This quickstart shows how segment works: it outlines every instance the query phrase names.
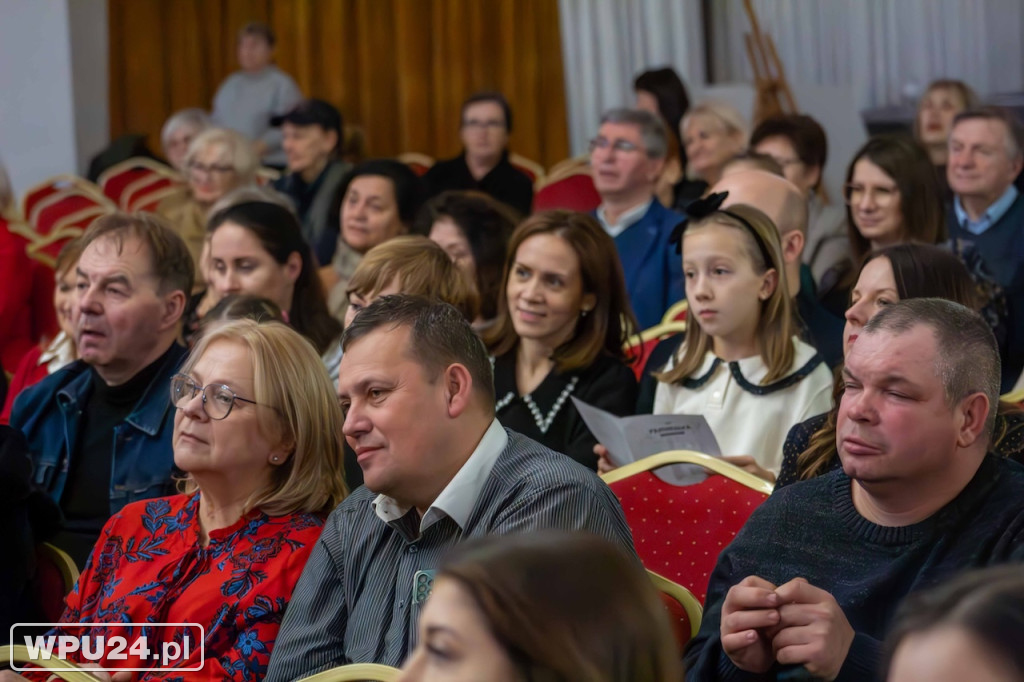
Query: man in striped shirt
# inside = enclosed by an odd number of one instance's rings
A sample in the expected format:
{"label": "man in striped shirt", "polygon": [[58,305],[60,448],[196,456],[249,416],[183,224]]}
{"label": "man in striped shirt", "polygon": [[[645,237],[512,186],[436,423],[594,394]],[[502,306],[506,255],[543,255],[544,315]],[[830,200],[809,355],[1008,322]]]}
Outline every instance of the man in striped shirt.
{"label": "man in striped shirt", "polygon": [[339,398],[346,415],[344,431],[364,473],[365,483],[333,512],[295,590],[277,640],[266,679],[270,682],[294,680],[349,662],[373,662],[396,666],[416,647],[416,622],[443,553],[463,539],[490,534],[513,534],[547,527],[591,532],[611,540],[635,557],[632,540],[617,499],[595,474],[566,457],[503,427],[495,420],[493,378],[486,350],[462,316],[451,306],[410,296],[384,296],[358,314],[343,336],[344,353],[340,369]]}

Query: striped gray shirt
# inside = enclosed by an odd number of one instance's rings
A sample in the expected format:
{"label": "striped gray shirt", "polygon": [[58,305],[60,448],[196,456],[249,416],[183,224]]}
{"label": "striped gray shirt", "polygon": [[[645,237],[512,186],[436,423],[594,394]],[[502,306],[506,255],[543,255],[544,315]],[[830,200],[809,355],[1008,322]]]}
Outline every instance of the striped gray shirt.
{"label": "striped gray shirt", "polygon": [[462,539],[492,534],[510,534],[544,528],[583,530],[607,538],[635,557],[631,535],[617,498],[592,471],[522,435],[507,430],[509,442],[492,469],[463,530],[448,516],[430,526],[417,538],[419,521],[415,510],[393,523],[383,524],[371,505],[376,495],[360,487],[332,513],[294,591],[275,644],[266,678],[267,682],[293,681],[341,664],[371,662],[399,666],[416,645],[416,624],[422,605],[414,600],[414,581],[418,571],[434,571],[448,549]]}

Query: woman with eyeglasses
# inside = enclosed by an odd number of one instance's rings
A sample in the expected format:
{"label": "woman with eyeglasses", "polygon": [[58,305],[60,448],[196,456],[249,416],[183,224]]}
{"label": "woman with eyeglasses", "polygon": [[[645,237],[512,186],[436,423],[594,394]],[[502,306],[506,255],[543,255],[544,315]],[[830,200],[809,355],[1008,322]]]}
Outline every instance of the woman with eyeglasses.
{"label": "woman with eyeglasses", "polygon": [[[201,669],[202,679],[257,680],[264,674],[284,610],[328,514],[347,494],[341,475],[342,417],[334,392],[310,343],[282,323],[237,320],[213,326],[200,340],[170,385],[170,403],[176,410],[173,438],[174,462],[185,474],[179,495],[130,504],[108,521],[68,602],[61,623],[48,634],[75,636],[89,634],[94,654],[98,636],[123,637],[133,646],[144,633],[149,656],[134,648],[108,646],[94,663],[104,668],[143,668],[132,680],[152,680],[169,674],[156,668]],[[187,632],[181,627],[153,627],[142,631],[126,629],[121,623],[194,623],[203,626],[202,643],[192,628],[189,654],[155,661],[151,656]],[[86,661],[82,649],[69,657],[74,662]],[[50,673],[32,673],[29,678],[46,680]],[[79,623],[111,624],[82,628]]]}
{"label": "woman with eyeglasses", "polygon": [[868,252],[892,245],[906,243],[939,244],[947,238],[941,188],[934,167],[924,149],[907,136],[884,136],[871,139],[855,154],[848,168],[844,193],[851,258],[822,275],[819,287],[819,296],[825,306],[838,316],[842,317],[849,303],[849,295],[856,278],[857,266]]}
{"label": "woman with eyeglasses", "polygon": [[209,128],[197,135],[190,144],[184,160],[184,169],[188,190],[167,197],[157,205],[156,213],[164,218],[186,243],[196,266],[195,292],[204,289],[207,274],[201,260],[207,222],[213,206],[233,189],[246,185],[254,184],[259,162],[250,142],[236,131],[222,128]]}

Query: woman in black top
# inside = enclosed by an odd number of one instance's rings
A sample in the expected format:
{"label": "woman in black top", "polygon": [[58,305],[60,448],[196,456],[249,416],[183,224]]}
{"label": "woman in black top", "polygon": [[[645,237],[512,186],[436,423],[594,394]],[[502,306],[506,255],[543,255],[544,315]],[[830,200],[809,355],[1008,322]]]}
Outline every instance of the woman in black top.
{"label": "woman in black top", "polygon": [[503,294],[499,299],[497,320],[484,338],[494,358],[497,417],[501,423],[567,455],[594,470],[598,461],[592,450],[596,442],[569,399],[574,397],[617,415],[632,415],[637,392],[635,375],[628,365],[623,344],[636,327],[614,242],[591,216],[567,211],[549,211],[536,214],[522,223],[511,236],[505,268]]}

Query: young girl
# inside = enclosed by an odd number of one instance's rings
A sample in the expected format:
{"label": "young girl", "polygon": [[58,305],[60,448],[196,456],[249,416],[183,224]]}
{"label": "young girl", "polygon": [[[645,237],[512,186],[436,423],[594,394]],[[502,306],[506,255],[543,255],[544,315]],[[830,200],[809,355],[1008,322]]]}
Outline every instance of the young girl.
{"label": "young girl", "polygon": [[706,418],[726,459],[772,482],[779,469],[784,437],[792,425],[830,409],[831,374],[815,349],[796,338],[791,299],[787,294],[778,231],[769,218],[758,210],[744,204],[718,209],[724,197],[719,193],[689,208],[691,219],[682,226],[681,245],[690,323],[683,345],[658,377],[654,414],[700,414]]}

